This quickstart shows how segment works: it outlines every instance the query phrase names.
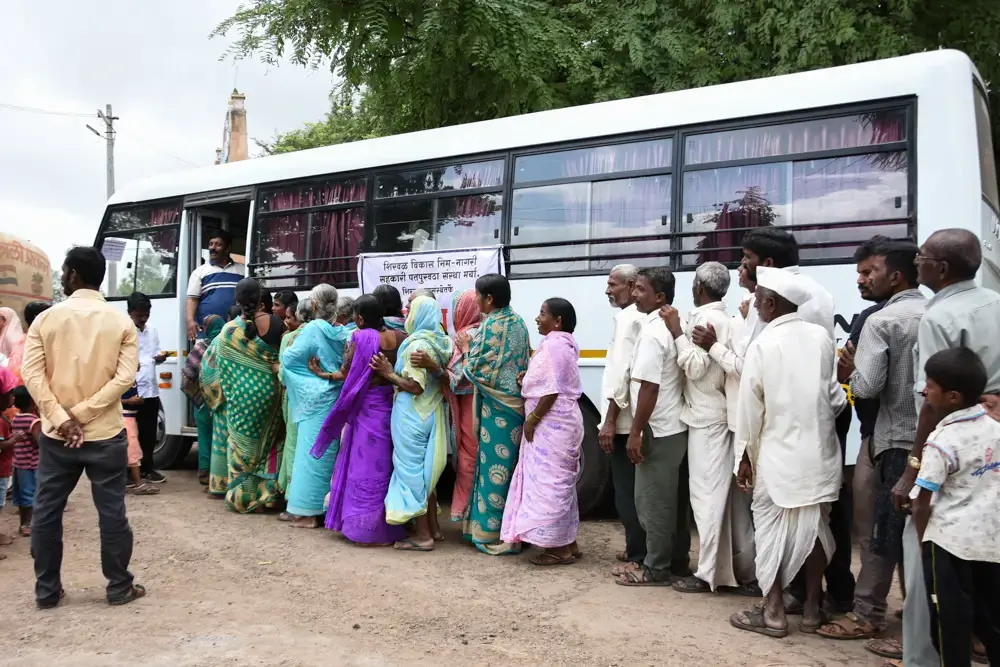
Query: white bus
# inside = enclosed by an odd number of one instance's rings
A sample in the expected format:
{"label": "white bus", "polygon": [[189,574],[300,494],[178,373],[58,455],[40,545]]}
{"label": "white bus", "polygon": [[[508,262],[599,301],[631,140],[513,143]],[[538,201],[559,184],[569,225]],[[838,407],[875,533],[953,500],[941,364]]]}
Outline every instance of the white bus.
{"label": "white bus", "polygon": [[[837,334],[842,340],[865,303],[858,297],[852,255],[857,244],[875,234],[921,241],[939,227],[968,228],[982,239],[985,261],[980,281],[994,288],[1000,284],[1000,208],[984,84],[969,58],[956,51],[936,51],[881,61],[543,112],[334,146],[187,171],[130,184],[109,199],[95,246],[125,250],[110,252],[106,295],[116,301],[139,289],[153,298],[152,320],[171,358],[160,369],[163,415],[156,464],[162,468],[187,453],[195,433],[187,401],[179,389],[180,366],[186,347],[184,296],[189,273],[207,258],[208,230],[223,227],[235,235],[234,253],[246,256],[248,271],[271,289],[294,288],[301,293],[323,281],[356,294],[356,254],[412,250],[418,240],[426,250],[503,244],[513,288],[513,306],[530,324],[544,298],[561,295],[577,307],[586,437],[579,489],[583,511],[594,506],[610,487],[608,464],[596,445],[602,368],[614,312],[604,296],[607,271],[617,263],[670,267],[677,274],[677,307],[688,310],[693,269],[702,261],[719,260],[736,269],[745,230],[764,225],[783,226],[798,237],[804,270],[829,288],[837,300]],[[728,302],[733,313],[740,297],[735,278]],[[855,433],[847,462],[858,451]]]}

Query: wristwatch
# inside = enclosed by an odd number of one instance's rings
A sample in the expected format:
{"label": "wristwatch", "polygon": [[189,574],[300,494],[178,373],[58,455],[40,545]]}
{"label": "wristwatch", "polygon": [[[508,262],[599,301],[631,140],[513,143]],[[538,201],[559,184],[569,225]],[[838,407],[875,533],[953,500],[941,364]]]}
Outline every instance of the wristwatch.
{"label": "wristwatch", "polygon": [[910,456],[908,459],[908,467],[919,471],[921,467],[921,459],[915,456]]}

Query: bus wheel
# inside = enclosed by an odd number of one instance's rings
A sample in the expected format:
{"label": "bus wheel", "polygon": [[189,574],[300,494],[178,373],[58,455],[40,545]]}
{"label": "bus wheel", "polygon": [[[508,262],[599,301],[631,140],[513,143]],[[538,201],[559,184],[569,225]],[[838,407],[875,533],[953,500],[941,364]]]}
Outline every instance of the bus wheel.
{"label": "bus wheel", "polygon": [[169,469],[182,463],[192,447],[192,440],[181,436],[166,435],[165,414],[161,401],[158,417],[157,428],[157,442],[154,452],[154,467],[159,470]]}
{"label": "bus wheel", "polygon": [[601,449],[598,441],[599,415],[589,402],[581,400],[580,406],[583,417],[584,437],[581,448],[580,470],[576,484],[580,515],[585,516],[591,514],[603,506],[612,488],[609,456]]}

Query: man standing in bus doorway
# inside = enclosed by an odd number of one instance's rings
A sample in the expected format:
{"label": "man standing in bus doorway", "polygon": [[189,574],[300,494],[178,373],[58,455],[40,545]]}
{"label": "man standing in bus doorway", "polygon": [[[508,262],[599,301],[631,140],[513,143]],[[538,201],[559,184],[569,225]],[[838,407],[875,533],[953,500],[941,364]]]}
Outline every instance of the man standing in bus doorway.
{"label": "man standing in bus doorway", "polygon": [[616,510],[625,532],[625,549],[616,553],[616,560],[620,563],[612,571],[613,576],[619,576],[626,570],[641,565],[646,558],[646,536],[636,512],[635,499],[635,466],[629,458],[626,449],[632,418],[629,400],[631,357],[642,328],[644,318],[635,305],[632,295],[639,269],[629,263],[613,267],[609,275],[605,294],[612,306],[621,310],[614,316],[611,341],[608,347],[603,377],[601,402],[602,424],[598,436],[600,446],[609,456],[614,489]]}
{"label": "man standing in bus doorway", "polygon": [[687,334],[696,326],[712,327],[724,345],[728,342],[730,318],[722,301],[730,286],[730,271],[720,262],[706,262],[697,267],[692,285],[694,307],[684,327],[678,309],[665,305],[659,312],[678,349],[677,362],[685,374],[684,402],[680,420],[688,426],[688,457],[691,503],[699,538],[698,571],[691,577],[673,583],[676,591],[691,593],[713,592],[720,588],[735,589],[748,596],[759,598],[762,591],[756,586],[754,538],[749,506],[743,493],[736,487],[732,469],[734,454],[728,419],[725,371],[707,352],[690,341]]}
{"label": "man standing in bus doorway", "polygon": [[803,320],[796,310],[811,298],[808,283],[799,276],[774,268],[762,267],[756,273],[758,281],[755,304],[760,321],[767,325],[746,353],[739,397],[734,454],[740,488],[751,493],[756,545],[755,569],[759,584],[765,595],[765,603],[732,615],[729,622],[736,628],[775,637],[788,635],[788,623],[782,590],[801,570],[806,572],[807,581],[801,629],[814,632],[821,624],[822,576],[835,548],[828,520],[829,505],[838,498],[842,484],[842,458],[835,427],[836,416],[848,403],[835,375],[835,350],[823,328]]}
{"label": "man standing in bus doorway", "polygon": [[105,259],[95,248],[77,247],[68,252],[62,268],[62,285],[69,299],[40,314],[28,332],[22,375],[42,419],[31,541],[36,577],[36,603],[39,608],[54,608],[65,595],[61,579],[63,547],[63,514],[66,501],[85,471],[99,517],[102,570],[108,579],[107,600],[112,605],[126,604],[146,594],[144,587],[135,584],[129,569],[134,540],[125,510],[127,447],[120,398],[133,384],[138,366],[138,336],[134,322],[105,302],[99,290],[107,269]]}
{"label": "man standing in bus doorway", "polygon": [[229,307],[233,305],[236,284],[245,277],[245,265],[234,262],[231,257],[232,235],[226,230],[213,231],[209,243],[209,262],[195,269],[189,278],[187,294],[187,331],[189,340],[195,340],[202,330],[202,324],[208,315],[215,314],[225,321]]}
{"label": "man standing in bus doorway", "polygon": [[141,475],[144,480],[156,484],[161,484],[167,481],[167,477],[154,468],[154,454],[158,440],[158,429],[160,405],[157,366],[165,361],[167,355],[161,350],[157,330],[148,324],[152,306],[150,298],[141,292],[134,292],[127,298],[127,311],[138,332],[139,340],[139,360],[140,366],[136,381],[138,396],[143,399],[136,413],[136,419],[139,442],[142,450]]}
{"label": "man standing in bus doorway", "polygon": [[632,414],[632,424],[626,446],[628,457],[635,465],[635,504],[640,523],[646,534],[646,557],[640,566],[624,569],[615,582],[627,586],[669,586],[676,579],[690,576],[690,506],[686,460],[687,448],[687,427],[680,419],[683,403],[683,373],[677,363],[677,347],[659,314],[660,309],[673,303],[675,291],[675,277],[669,269],[654,268],[640,270],[632,292],[638,310],[643,316],[643,327],[637,339],[631,360],[629,402]]}
{"label": "man standing in bus doorway", "polygon": [[881,636],[886,628],[887,601],[896,565],[902,562],[902,538],[905,516],[892,507],[891,490],[906,468],[909,450],[915,438],[917,418],[913,397],[914,372],[912,351],[917,342],[917,331],[927,301],[918,288],[915,260],[918,250],[916,244],[877,237],[860,247],[855,254],[858,266],[858,282],[866,298],[886,305],[868,318],[854,354],[850,345],[844,351],[838,364],[838,380],[843,370],[849,370],[849,382],[855,400],[876,400],[879,407],[873,433],[862,441],[868,451],[859,454],[859,462],[869,458],[874,464],[874,474],[867,475],[869,488],[858,489],[854,499],[857,516],[863,517],[867,532],[862,537],[862,571],[858,578],[853,611],[821,628],[817,634],[832,639],[868,639]]}
{"label": "man standing in bus doorway", "polygon": [[[918,282],[934,292],[919,326],[915,351],[914,384],[917,414],[916,436],[906,470],[892,491],[893,503],[901,511],[909,511],[911,495],[927,438],[936,427],[940,417],[923,399],[926,379],[925,366],[928,359],[941,350],[957,347],[967,347],[977,354],[987,370],[986,394],[1000,395],[1000,348],[997,344],[997,324],[1000,320],[1000,294],[976,285],[975,278],[982,261],[981,246],[974,233],[960,229],[946,229],[933,233],[922,246],[916,257]],[[931,641],[930,603],[925,582],[920,543],[912,517],[908,517],[903,532],[903,556],[907,595],[904,601],[903,628],[903,664],[907,667],[930,667],[941,663]]]}

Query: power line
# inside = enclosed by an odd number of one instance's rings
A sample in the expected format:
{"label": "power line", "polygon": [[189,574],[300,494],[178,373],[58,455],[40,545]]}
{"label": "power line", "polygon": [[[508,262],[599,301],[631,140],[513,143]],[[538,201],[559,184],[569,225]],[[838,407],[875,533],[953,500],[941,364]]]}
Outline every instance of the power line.
{"label": "power line", "polygon": [[47,115],[73,117],[79,117],[92,118],[97,115],[93,113],[84,113],[57,111],[6,103],[0,103],[0,108],[10,109],[11,110],[32,113]]}
{"label": "power line", "polygon": [[162,154],[190,166],[197,167],[199,165],[186,159],[173,154],[137,136],[128,137],[133,139]]}

